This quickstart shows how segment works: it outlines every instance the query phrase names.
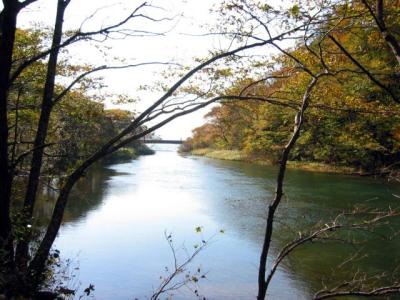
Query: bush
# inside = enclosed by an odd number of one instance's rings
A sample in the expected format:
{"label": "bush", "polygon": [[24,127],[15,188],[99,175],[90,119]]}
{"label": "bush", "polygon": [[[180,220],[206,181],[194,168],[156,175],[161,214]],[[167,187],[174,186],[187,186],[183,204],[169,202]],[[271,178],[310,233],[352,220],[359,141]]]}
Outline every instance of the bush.
{"label": "bush", "polygon": [[146,145],[142,143],[139,143],[134,145],[135,153],[136,151],[137,155],[151,155],[155,154],[155,151]]}
{"label": "bush", "polygon": [[136,158],[137,156],[135,149],[131,148],[121,148],[112,154],[108,156],[104,159],[105,162],[110,163],[123,162],[131,160]]}

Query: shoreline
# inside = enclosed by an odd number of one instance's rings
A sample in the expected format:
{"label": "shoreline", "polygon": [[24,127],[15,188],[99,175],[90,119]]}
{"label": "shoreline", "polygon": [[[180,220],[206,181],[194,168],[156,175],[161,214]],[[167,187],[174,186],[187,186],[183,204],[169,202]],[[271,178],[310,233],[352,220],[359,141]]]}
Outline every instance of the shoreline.
{"label": "shoreline", "polygon": [[[252,163],[260,165],[266,165],[271,166],[275,165],[269,160],[251,157],[239,150],[219,150],[208,148],[200,148],[202,149],[197,149],[187,152],[188,154],[196,156],[203,156],[214,159],[235,161],[239,161]],[[322,163],[314,162],[288,161],[287,168],[291,169],[295,169],[313,172],[317,172],[326,173],[347,175],[360,176],[369,176],[374,175],[364,173],[357,169],[353,167],[343,166],[335,166]]]}

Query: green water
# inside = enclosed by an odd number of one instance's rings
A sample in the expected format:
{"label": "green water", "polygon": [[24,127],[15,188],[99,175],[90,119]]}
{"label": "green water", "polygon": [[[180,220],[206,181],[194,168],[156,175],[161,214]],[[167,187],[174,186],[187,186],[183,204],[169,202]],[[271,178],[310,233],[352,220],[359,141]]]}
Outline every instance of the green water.
{"label": "green water", "polygon": [[[85,288],[90,283],[95,285],[95,299],[148,299],[159,284],[159,277],[166,274],[165,267],[171,267],[174,259],[164,237],[164,231],[171,232],[176,246],[184,245],[190,253],[194,245],[215,235],[210,243],[190,265],[194,271],[199,267],[209,273],[195,288],[208,299],[255,299],[257,288],[257,272],[259,256],[265,225],[265,213],[274,191],[276,169],[245,163],[214,160],[200,157],[180,156],[175,151],[175,146],[162,145],[154,156],[145,156],[131,162],[94,168],[76,188],[65,216],[65,221],[55,246],[64,258],[70,258],[78,268],[73,272],[76,277],[70,281],[69,286]],[[346,232],[336,237],[342,240],[354,239],[354,244],[337,241],[327,241],[305,245],[284,261],[273,279],[269,293],[269,299],[310,299],[324,284],[331,286],[351,278],[356,272],[373,276],[384,272],[388,275],[396,274],[400,258],[400,239],[384,240],[381,235],[400,229],[399,221],[394,219],[391,225],[377,229],[374,234],[363,232]],[[286,182],[286,194],[277,216],[270,262],[290,239],[297,236],[299,231],[326,222],[339,213],[354,207],[380,210],[399,207],[400,200],[392,195],[400,193],[400,185],[381,180],[289,170]],[[41,220],[48,219],[54,197],[49,191],[37,213]],[[174,292],[173,299],[195,299],[194,294],[186,287]],[[360,254],[356,261],[340,265],[358,250]],[[181,248],[177,253],[179,261],[185,259],[185,252]],[[196,226],[202,226],[202,233],[195,233]],[[386,283],[384,279],[379,279],[380,283]]]}

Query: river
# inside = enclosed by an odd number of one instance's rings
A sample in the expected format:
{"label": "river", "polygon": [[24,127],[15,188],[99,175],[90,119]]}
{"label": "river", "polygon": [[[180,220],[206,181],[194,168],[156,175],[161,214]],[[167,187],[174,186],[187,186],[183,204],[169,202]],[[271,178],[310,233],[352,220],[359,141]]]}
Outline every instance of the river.
{"label": "river", "polygon": [[[176,145],[157,146],[158,151],[152,156],[144,156],[126,163],[95,167],[77,186],[71,198],[55,248],[59,250],[64,261],[70,260],[68,287],[82,290],[90,284],[95,286],[94,299],[149,299],[160,282],[160,276],[166,276],[175,262],[163,232],[171,233],[179,262],[184,262],[187,252],[191,252],[206,239],[208,244],[189,265],[188,270],[195,274],[198,268],[206,274],[206,278],[200,280],[197,287],[185,286],[173,293],[173,299],[196,299],[193,290],[209,299],[255,299],[257,288],[257,272],[259,256],[265,225],[265,214],[268,202],[273,196],[276,168],[240,162],[214,160],[202,157],[182,156],[176,152]],[[301,229],[314,225],[354,206],[384,209],[388,207],[397,208],[400,200],[392,195],[400,193],[400,186],[383,180],[288,170],[286,196],[278,213],[271,256],[275,256],[280,248]],[[400,243],[398,239],[390,242],[365,234],[365,243],[359,246],[369,255],[339,267],[335,267],[352,255],[355,245],[339,242],[312,243],[301,248],[285,260],[272,282],[268,294],[270,299],[309,299],[322,286],[322,282],[334,284],[347,278],[358,270],[371,276],[383,272],[393,272],[400,261]],[[37,217],[44,221],[51,212],[52,196],[50,192],[37,211]],[[196,227],[201,227],[201,233],[196,232]],[[398,221],[393,228],[400,228]]]}

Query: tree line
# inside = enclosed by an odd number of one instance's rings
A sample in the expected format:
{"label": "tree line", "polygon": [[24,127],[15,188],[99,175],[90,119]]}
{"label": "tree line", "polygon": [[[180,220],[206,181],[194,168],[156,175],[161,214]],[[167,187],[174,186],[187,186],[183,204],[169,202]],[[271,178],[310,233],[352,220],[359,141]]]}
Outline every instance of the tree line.
{"label": "tree line", "polygon": [[[297,113],[299,102],[308,83],[309,72],[299,71],[300,64],[306,65],[310,72],[316,73],[325,67],[333,75],[321,78],[313,92],[313,98],[308,108],[301,135],[289,155],[290,160],[322,163],[341,166],[350,166],[364,173],[385,173],[398,168],[400,149],[399,107],[387,89],[397,96],[399,92],[399,66],[395,56],[389,51],[387,44],[374,24],[371,16],[365,17],[365,5],[354,0],[351,4],[336,5],[330,13],[331,24],[318,24],[318,31],[306,37],[306,42],[297,42],[285,53],[279,53],[267,61],[257,61],[258,67],[274,64],[276,68],[265,78],[246,76],[239,79],[220,93],[250,97],[248,100],[224,101],[214,107],[205,116],[207,123],[193,130],[193,135],[185,143],[181,150],[187,151],[204,148],[241,150],[251,159],[259,159],[269,161],[275,164],[279,162],[281,152],[287,141],[288,133],[292,131]],[[391,30],[397,33],[400,29],[398,23],[398,2],[387,2],[386,17]],[[354,62],[342,52],[341,48],[345,49],[361,65],[377,78],[385,89],[378,85],[361,69],[354,68]],[[326,26],[333,26],[342,17],[339,25],[326,35]],[[302,12],[294,11],[298,17]],[[354,17],[343,18],[344,14]]]}

